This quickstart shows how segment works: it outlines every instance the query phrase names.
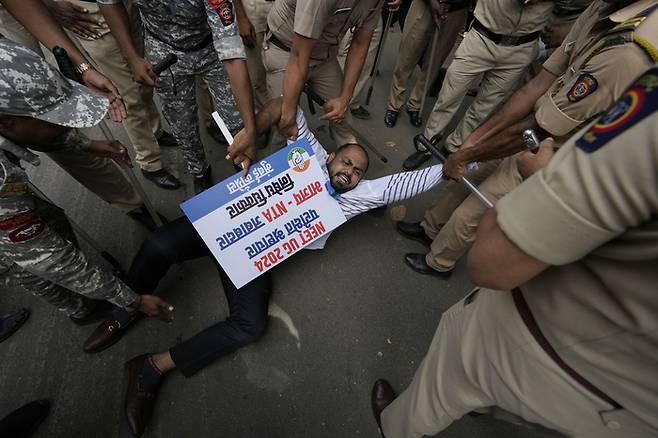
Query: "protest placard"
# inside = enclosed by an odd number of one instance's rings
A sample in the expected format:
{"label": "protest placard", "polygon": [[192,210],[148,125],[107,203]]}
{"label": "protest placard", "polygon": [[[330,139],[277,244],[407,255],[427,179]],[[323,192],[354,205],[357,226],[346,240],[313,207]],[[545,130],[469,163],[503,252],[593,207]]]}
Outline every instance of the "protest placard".
{"label": "protest placard", "polygon": [[340,226],[346,219],[338,203],[330,194],[325,174],[310,145],[306,139],[302,139],[252,165],[246,178],[239,173],[223,181],[180,205],[186,215],[234,284],[238,288],[285,260],[314,241]]}

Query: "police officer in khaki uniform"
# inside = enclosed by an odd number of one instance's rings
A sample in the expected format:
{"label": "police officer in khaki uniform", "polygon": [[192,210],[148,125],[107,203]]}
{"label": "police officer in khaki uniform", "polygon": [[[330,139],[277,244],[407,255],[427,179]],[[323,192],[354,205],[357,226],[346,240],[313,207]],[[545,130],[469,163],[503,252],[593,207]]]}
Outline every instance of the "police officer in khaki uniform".
{"label": "police officer in khaki uniform", "polygon": [[[550,1],[488,0],[479,0],[474,11],[475,20],[457,50],[453,61],[448,68],[440,93],[427,122],[424,133],[428,139],[438,135],[446,137],[445,147],[450,152],[456,151],[461,145],[464,139],[519,87],[525,71],[538,54],[538,40],[540,33],[550,18],[554,3]],[[453,133],[448,136],[445,130],[459,109],[469,89],[476,86],[481,77],[478,93]],[[417,151],[406,159],[402,166],[407,170],[416,168],[431,156],[425,151]]]}
{"label": "police officer in khaki uniform", "polygon": [[[413,0],[405,21],[407,25],[403,30],[398,59],[393,74],[384,121],[386,126],[391,127],[395,126],[400,109],[405,102],[404,95],[407,89],[409,81],[421,57],[423,59],[419,76],[409,96],[407,103],[407,111],[412,125],[418,127],[422,126],[421,111],[420,107],[426,82],[433,83],[438,75],[440,68],[452,49],[459,34],[464,28],[468,13],[469,0],[458,0],[447,5],[448,12],[439,29],[437,29],[432,16],[432,12],[427,0]],[[433,35],[439,31],[437,47],[432,47]],[[431,59],[433,59],[433,65],[429,65]],[[431,71],[431,77],[427,76]]]}
{"label": "police officer in khaki uniform", "polygon": [[[499,199],[519,184],[521,180],[517,168],[515,153],[524,149],[521,133],[529,128],[553,137],[560,143],[578,128],[608,108],[631,82],[658,59],[658,0],[642,0],[630,3],[626,1],[611,2],[597,0],[581,15],[562,44],[544,64],[543,70],[519,91],[493,116],[467,138],[462,149],[450,155],[444,167],[444,175],[459,180],[467,163],[479,161],[480,169],[472,176],[476,184],[483,181],[479,189],[492,200]],[[426,211],[423,222],[414,224],[399,222],[398,230],[422,239],[432,245],[429,254],[407,254],[405,258],[408,265],[419,273],[448,276],[475,237],[475,232],[485,208],[477,198],[471,196],[461,183],[451,183],[440,193],[434,206]],[[498,159],[510,155],[499,164]]]}
{"label": "police officer in khaki uniform", "polygon": [[524,177],[551,161],[504,198],[485,214],[468,261],[472,280],[486,288],[478,289],[444,313],[428,352],[409,387],[393,402],[393,390],[384,380],[377,383],[373,392],[373,406],[386,438],[413,438],[437,433],[468,412],[494,406],[570,436],[593,438],[645,438],[658,436],[658,380],[655,373],[658,362],[658,297],[656,293],[658,257],[658,72],[656,66],[641,77],[604,116],[568,141],[552,159],[552,142],[547,139],[537,155],[524,155]]}
{"label": "police officer in khaki uniform", "polygon": [[253,88],[255,109],[260,110],[270,99],[267,87],[266,74],[261,54],[263,42],[267,31],[267,17],[273,4],[273,0],[238,0],[236,4],[239,31],[245,46],[247,65]]}
{"label": "police officer in khaki uniform", "polygon": [[[269,29],[263,48],[263,58],[267,74],[268,87],[272,97],[284,96],[281,121],[278,126],[280,134],[285,138],[297,138],[296,112],[300,95],[307,80],[319,95],[326,100],[324,119],[332,122],[334,137],[338,145],[357,142],[352,133],[340,121],[351,118],[347,110],[360,75],[384,0],[312,0],[303,2],[295,0],[276,0],[268,18]],[[340,40],[349,29],[356,29],[346,61],[344,76],[337,59],[337,54]],[[401,0],[391,0],[391,8],[396,11]]]}

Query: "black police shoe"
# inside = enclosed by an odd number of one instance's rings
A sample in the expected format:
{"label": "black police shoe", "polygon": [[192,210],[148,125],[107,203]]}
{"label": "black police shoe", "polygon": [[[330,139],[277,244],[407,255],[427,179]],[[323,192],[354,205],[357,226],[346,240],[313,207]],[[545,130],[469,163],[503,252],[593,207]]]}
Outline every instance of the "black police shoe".
{"label": "black police shoe", "polygon": [[407,109],[407,114],[408,112],[410,122],[413,126],[417,127],[421,127],[422,125],[422,118],[419,111],[415,111]]}
{"label": "black police shoe", "polygon": [[426,235],[425,231],[419,222],[412,222],[396,221],[396,227],[397,231],[405,237],[418,241],[428,246],[432,244],[433,240]]}
{"label": "black police shoe", "polygon": [[421,274],[434,276],[448,279],[452,274],[452,270],[443,272],[435,270],[427,264],[425,258],[425,254],[413,253],[405,254],[405,263],[409,266],[415,271]]}
{"label": "black police shoe", "polygon": [[165,189],[169,190],[173,190],[178,189],[181,185],[180,181],[173,175],[166,170],[162,169],[155,171],[148,171],[141,169],[142,173],[146,179],[152,182],[159,187]]}
{"label": "black police shoe", "polygon": [[371,119],[371,115],[369,111],[365,108],[362,106],[357,107],[359,108],[354,109],[350,109],[350,113],[356,118],[363,120],[367,120]]}
{"label": "black police shoe", "polygon": [[[151,232],[158,228],[150,215],[146,209],[143,206],[139,208],[131,211],[127,213],[129,217],[142,225]],[[168,220],[161,213],[157,213],[164,224],[168,223]]]}
{"label": "black police shoe", "polygon": [[15,410],[0,420],[0,431],[3,437],[27,437],[32,435],[47,416],[50,410],[50,402],[46,399],[33,401]]}
{"label": "black police shoe", "polygon": [[402,166],[404,170],[408,171],[415,170],[425,162],[430,159],[431,155],[428,151],[416,151],[405,159]]}
{"label": "black police shoe", "polygon": [[179,146],[173,135],[165,131],[161,131],[163,132],[157,137],[157,141],[160,147],[175,147]]}
{"label": "black police shoe", "polygon": [[397,111],[389,110],[387,109],[385,113],[384,122],[387,127],[391,128],[395,126],[397,121],[398,115],[399,114]]}
{"label": "black police shoe", "polygon": [[198,194],[206,190],[211,187],[212,187],[213,183],[212,178],[211,169],[210,167],[201,175],[193,177],[195,194]]}

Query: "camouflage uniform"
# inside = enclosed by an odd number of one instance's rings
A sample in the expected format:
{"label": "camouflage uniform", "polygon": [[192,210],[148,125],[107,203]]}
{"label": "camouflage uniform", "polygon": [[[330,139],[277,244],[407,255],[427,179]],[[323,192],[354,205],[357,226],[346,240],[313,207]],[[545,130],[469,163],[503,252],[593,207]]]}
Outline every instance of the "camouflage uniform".
{"label": "camouflage uniform", "polygon": [[[73,317],[83,317],[90,309],[88,298],[107,300],[119,306],[125,306],[134,302],[137,296],[130,288],[103,269],[90,263],[74,244],[75,239],[68,223],[57,208],[36,197],[28,188],[28,175],[19,165],[19,159],[38,166],[39,161],[36,155],[0,136],[0,286],[20,285]],[[93,126],[106,115],[108,107],[107,99],[65,79],[61,74],[33,52],[6,39],[0,39],[0,114],[29,117],[72,128]],[[92,142],[76,129],[70,129],[52,141],[51,147],[58,152],[87,155],[84,149]]]}
{"label": "camouflage uniform", "polygon": [[[156,90],[162,102],[162,112],[172,129],[173,134],[184,154],[190,173],[197,177],[204,174],[208,166],[199,134],[195,88],[195,76],[200,76],[208,85],[216,108],[232,132],[240,129],[241,121],[226,73],[220,61],[238,58],[246,58],[245,52],[234,17],[234,7],[230,0],[217,1],[212,3],[223,6],[215,10],[209,0],[179,0],[175,1],[161,0],[136,0],[135,3],[140,12],[145,31],[145,56],[152,64],[160,61],[171,53],[177,54],[178,60],[171,68],[171,74],[165,72],[160,76]],[[118,4],[122,0],[98,0],[100,4]]]}
{"label": "camouflage uniform", "polygon": [[20,286],[59,308],[69,316],[83,317],[90,309],[89,302],[85,297],[109,301],[119,306],[126,306],[136,299],[137,295],[122,282],[105,270],[89,262],[81,251],[74,245],[75,239],[67,222],[63,219],[60,211],[34,195],[27,187],[28,178],[26,172],[19,166],[17,157],[0,144],[0,286]]}

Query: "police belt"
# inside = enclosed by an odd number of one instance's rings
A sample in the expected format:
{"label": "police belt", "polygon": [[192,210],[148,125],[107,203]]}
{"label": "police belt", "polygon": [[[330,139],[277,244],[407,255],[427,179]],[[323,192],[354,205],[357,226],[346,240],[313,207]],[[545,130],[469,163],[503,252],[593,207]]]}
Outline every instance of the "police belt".
{"label": "police belt", "polygon": [[211,44],[213,40],[212,33],[209,33],[203,40],[196,44],[190,47],[184,47],[178,46],[174,44],[159,37],[158,35],[151,31],[145,26],[144,27],[145,31],[152,37],[157,40],[171,47],[179,52],[187,53],[190,52],[194,52],[204,48]]}
{"label": "police belt", "polygon": [[520,289],[515,287],[512,292],[513,299],[517,309],[523,321],[535,340],[548,356],[567,374],[591,393],[609,404],[615,409],[622,409],[621,405],[575,370],[568,365],[559,355],[543,334],[527,303]]}
{"label": "police belt", "polygon": [[536,40],[540,34],[539,30],[530,34],[519,36],[502,35],[493,32],[488,29],[475,17],[472,26],[477,32],[486,37],[496,44],[504,46],[518,46]]}
{"label": "police belt", "polygon": [[282,50],[286,51],[287,52],[291,52],[291,48],[289,47],[272,33],[267,41]]}

